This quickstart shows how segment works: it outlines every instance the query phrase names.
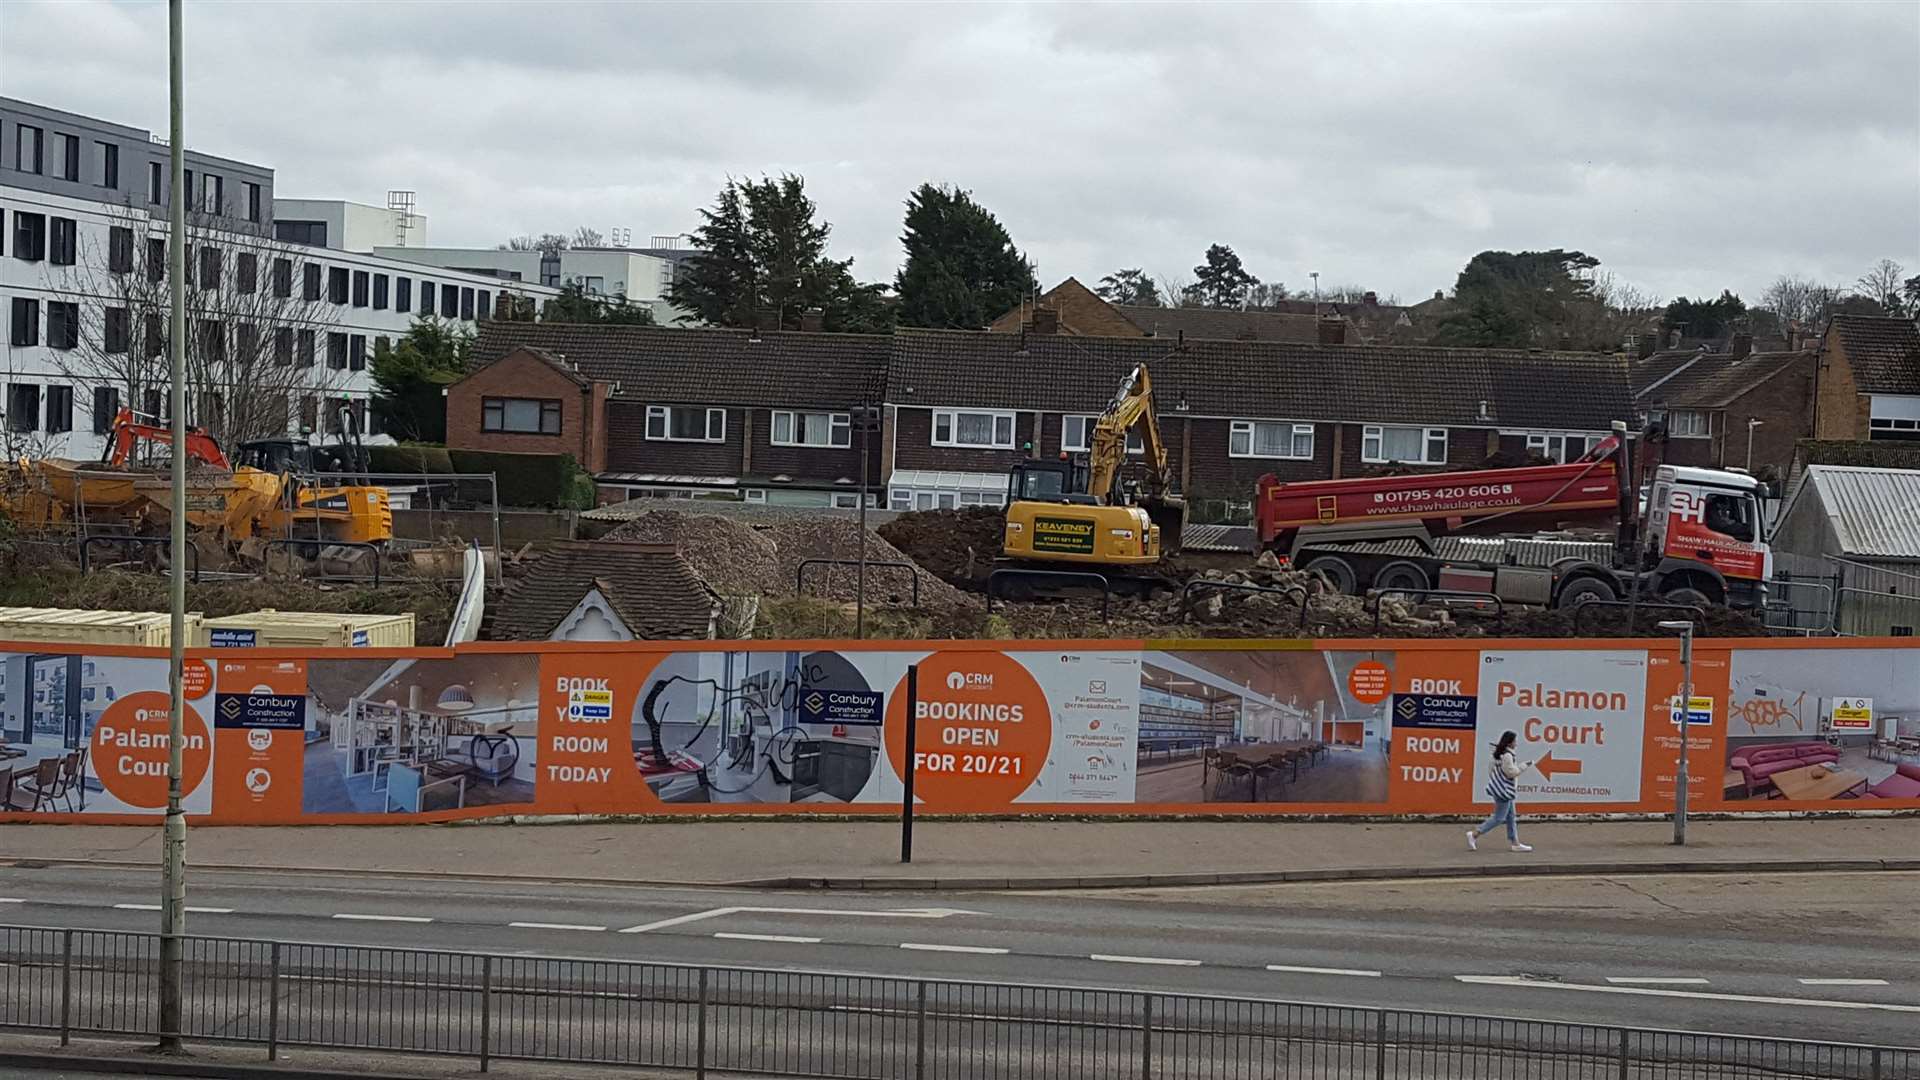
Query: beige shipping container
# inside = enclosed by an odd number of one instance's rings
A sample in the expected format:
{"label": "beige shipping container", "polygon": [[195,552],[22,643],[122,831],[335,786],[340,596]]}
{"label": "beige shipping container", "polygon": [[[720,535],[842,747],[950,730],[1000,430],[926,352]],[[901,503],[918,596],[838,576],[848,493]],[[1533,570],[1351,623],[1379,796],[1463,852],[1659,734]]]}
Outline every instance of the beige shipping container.
{"label": "beige shipping container", "polygon": [[415,642],[415,616],[411,613],[387,615],[265,610],[203,620],[194,641],[201,647],[320,648],[411,648]]}
{"label": "beige shipping container", "polygon": [[[170,615],[166,613],[76,609],[0,607],[0,641],[103,646],[131,646],[165,648],[170,645]],[[188,643],[199,641],[201,613],[187,613],[185,617]]]}

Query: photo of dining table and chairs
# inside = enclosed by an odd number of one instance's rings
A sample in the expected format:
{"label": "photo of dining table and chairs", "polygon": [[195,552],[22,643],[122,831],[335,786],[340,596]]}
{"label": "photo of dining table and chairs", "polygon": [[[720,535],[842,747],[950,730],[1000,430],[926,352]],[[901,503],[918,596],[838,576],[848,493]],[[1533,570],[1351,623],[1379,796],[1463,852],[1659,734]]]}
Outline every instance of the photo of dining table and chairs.
{"label": "photo of dining table and chairs", "polygon": [[146,809],[126,806],[105,791],[91,767],[91,742],[100,716],[123,695],[144,688],[157,672],[164,686],[165,664],[156,669],[153,661],[71,654],[0,652],[0,812],[57,813],[112,813]]}

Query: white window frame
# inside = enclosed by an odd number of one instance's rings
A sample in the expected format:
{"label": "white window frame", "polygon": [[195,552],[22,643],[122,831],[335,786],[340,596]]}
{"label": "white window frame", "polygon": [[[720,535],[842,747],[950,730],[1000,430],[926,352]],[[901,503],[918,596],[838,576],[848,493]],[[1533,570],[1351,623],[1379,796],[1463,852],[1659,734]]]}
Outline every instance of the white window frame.
{"label": "white window frame", "polygon": [[[1018,443],[1018,413],[1014,411],[967,409],[939,409],[933,411],[930,433],[930,445],[980,450],[1014,450]],[[984,444],[957,441],[958,417],[963,416],[985,416],[991,418],[992,442]],[[1001,423],[1005,420],[1007,435],[1003,442],[1000,436]],[[940,434],[944,423],[947,435]]]}
{"label": "white window frame", "polygon": [[[771,415],[769,439],[771,445],[793,447],[831,449],[846,449],[852,446],[850,413],[800,410],[774,410]],[[828,442],[813,442],[799,440],[793,437],[796,430],[809,425],[801,424],[801,417],[825,417],[828,434]],[[786,435],[781,434],[783,419],[785,423]]]}
{"label": "white window frame", "polygon": [[748,503],[765,504],[767,500],[767,491],[763,488],[749,488],[743,490],[743,501]]}
{"label": "white window frame", "polygon": [[[1526,447],[1529,452],[1536,453],[1562,464],[1577,460],[1595,447],[1605,436],[1599,433],[1570,431],[1534,431],[1525,433]],[[1566,442],[1571,439],[1581,439],[1584,445],[1580,454],[1572,454],[1566,450]]]}
{"label": "white window frame", "polygon": [[[1711,414],[1702,410],[1680,409],[1668,409],[1665,418],[1668,436],[1672,438],[1711,438]],[[1681,417],[1689,418],[1688,430],[1681,430],[1678,422]],[[1692,421],[1698,419],[1698,430],[1691,430],[1695,426]]]}
{"label": "white window frame", "polygon": [[[1091,452],[1091,429],[1098,418],[1098,414],[1062,414],[1061,449],[1068,452]],[[1144,441],[1136,426],[1127,431],[1126,452],[1131,455],[1144,455],[1145,450]],[[1071,436],[1073,441],[1069,441],[1070,433],[1078,433]]]}
{"label": "white window frame", "polygon": [[[699,443],[723,443],[726,437],[726,409],[717,407],[649,405],[646,413],[645,438],[650,441],[692,442]],[[705,413],[705,437],[701,438],[675,436],[671,434],[673,429],[672,414],[673,410],[696,411],[703,409]]]}
{"label": "white window frame", "polygon": [[[1369,464],[1446,465],[1448,448],[1448,429],[1441,427],[1422,427],[1411,425],[1364,425],[1361,454],[1361,462]],[[1385,433],[1389,430],[1421,432],[1422,457],[1417,459],[1387,457],[1384,450]],[[1438,457],[1433,456],[1436,440],[1438,444]]]}
{"label": "white window frame", "polygon": [[[1228,443],[1228,455],[1233,458],[1256,458],[1272,460],[1312,460],[1315,452],[1316,426],[1306,422],[1258,420],[1236,420],[1231,422]],[[1256,453],[1254,449],[1257,425],[1290,427],[1287,442],[1289,453],[1274,455]],[[1292,452],[1297,446],[1298,438],[1303,435],[1307,438],[1306,454]]]}

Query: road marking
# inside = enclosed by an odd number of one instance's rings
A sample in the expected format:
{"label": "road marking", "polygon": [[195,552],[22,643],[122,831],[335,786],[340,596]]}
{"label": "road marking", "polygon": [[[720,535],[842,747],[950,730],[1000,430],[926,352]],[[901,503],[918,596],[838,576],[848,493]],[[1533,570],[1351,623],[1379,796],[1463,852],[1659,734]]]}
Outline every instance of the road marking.
{"label": "road marking", "polygon": [[1382,972],[1374,970],[1328,968],[1321,967],[1269,964],[1265,969],[1274,972],[1364,977],[1381,977]]}
{"label": "road marking", "polygon": [[621,929],[618,933],[629,934],[645,933],[736,914],[763,914],[804,915],[832,917],[899,918],[942,919],[957,915],[972,915],[980,913],[960,909],[940,908],[873,910],[739,906],[707,910]]}
{"label": "road marking", "polygon": [[1200,966],[1202,961],[1192,959],[1162,958],[1109,954],[1092,954],[1089,959],[1097,961],[1149,965],[1172,966]]}
{"label": "road marking", "polygon": [[1609,994],[1623,994],[1760,1004],[1855,1010],[1886,1011],[1904,1013],[1920,1013],[1920,1005],[1914,1005],[1719,993],[1638,987],[1581,985],[1510,976],[1455,975],[1456,980],[1468,984],[1550,989]]}
{"label": "road marking", "polygon": [[782,943],[811,944],[820,943],[822,939],[817,937],[743,933],[716,932],[711,936],[720,939]]}
{"label": "road marking", "polygon": [[901,943],[900,949],[922,951],[990,955],[1008,955],[1011,949],[994,947],[923,943]]}
{"label": "road marking", "polygon": [[[112,906],[116,909],[157,912],[162,910],[162,906],[158,904],[128,903],[119,903]],[[234,909],[222,907],[207,907],[185,906],[184,911],[188,913],[207,914],[231,914]]]}
{"label": "road marking", "polygon": [[331,918],[341,920],[366,921],[378,921],[422,924],[434,922],[432,917],[371,914],[341,913],[334,913]]}
{"label": "road marking", "polygon": [[598,925],[534,922],[512,922],[508,925],[516,928],[564,931],[602,932],[608,929],[605,925]]}
{"label": "road marking", "polygon": [[1799,978],[1798,982],[1803,985],[1814,986],[1889,986],[1888,980],[1869,978]]}
{"label": "road marking", "polygon": [[20,904],[28,902],[24,899],[18,898],[5,897],[0,899],[0,904]]}
{"label": "road marking", "polygon": [[1605,980],[1610,984],[1673,985],[1709,985],[1709,980],[1705,978],[1691,977],[1609,977]]}

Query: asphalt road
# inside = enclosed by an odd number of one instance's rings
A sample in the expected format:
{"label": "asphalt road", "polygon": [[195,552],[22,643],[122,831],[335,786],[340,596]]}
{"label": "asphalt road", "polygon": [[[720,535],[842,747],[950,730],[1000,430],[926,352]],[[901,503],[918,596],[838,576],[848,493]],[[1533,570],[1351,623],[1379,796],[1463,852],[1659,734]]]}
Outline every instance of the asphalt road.
{"label": "asphalt road", "polygon": [[[1920,924],[1913,919],[1920,874],[1859,873],[1436,881],[1082,893],[799,893],[200,873],[193,876],[188,927],[193,934],[591,959],[624,959],[1017,983],[1138,989],[1902,1045],[1920,1044]],[[157,875],[124,871],[0,868],[0,924],[150,931],[157,927]]]}

